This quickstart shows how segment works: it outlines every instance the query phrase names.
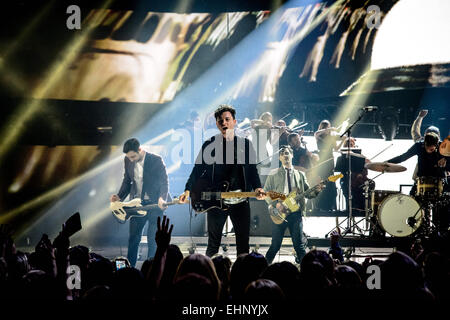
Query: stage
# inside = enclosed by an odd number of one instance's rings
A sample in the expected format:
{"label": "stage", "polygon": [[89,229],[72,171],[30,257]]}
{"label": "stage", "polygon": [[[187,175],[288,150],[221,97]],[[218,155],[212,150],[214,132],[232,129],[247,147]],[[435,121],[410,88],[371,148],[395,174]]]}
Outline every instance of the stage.
{"label": "stage", "polygon": [[[346,253],[345,257],[357,262],[362,263],[366,257],[370,257],[383,260],[400,246],[407,243],[410,238],[400,238],[388,237],[381,239],[374,239],[351,236],[341,238],[340,242],[341,246]],[[185,257],[191,253],[198,253],[205,254],[207,243],[207,237],[197,237],[174,236],[171,240],[171,244],[177,244]],[[122,246],[95,246],[89,247],[90,251],[101,255],[109,259],[113,259],[120,256],[127,257],[127,244],[125,241]],[[290,237],[284,237],[281,248],[273,262],[278,262],[287,261],[295,263],[295,252]],[[271,243],[271,237],[250,236],[250,251],[255,251],[265,255]],[[231,235],[222,238],[222,243],[219,253],[230,258],[234,262],[236,258],[235,236]],[[312,249],[315,249],[328,251],[330,244],[330,238],[321,238],[311,237],[307,239],[307,252]],[[139,270],[147,256],[147,237],[143,236],[140,245],[138,255],[138,260],[136,266]],[[26,252],[32,252],[34,247],[19,247],[16,249]]]}

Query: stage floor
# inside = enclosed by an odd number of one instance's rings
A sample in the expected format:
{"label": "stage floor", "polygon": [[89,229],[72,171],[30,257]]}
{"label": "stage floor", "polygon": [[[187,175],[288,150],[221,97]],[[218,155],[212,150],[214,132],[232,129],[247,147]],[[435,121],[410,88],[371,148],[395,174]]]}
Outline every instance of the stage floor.
{"label": "stage floor", "polygon": [[[346,257],[361,264],[367,256],[382,260],[386,259],[390,253],[394,252],[397,244],[393,240],[399,241],[399,238],[387,238],[375,240],[374,239],[355,237],[344,237],[340,241],[342,247],[347,253]],[[171,244],[175,244],[179,246],[184,256],[186,256],[193,252],[198,253],[205,254],[207,243],[207,237],[194,237],[174,236],[171,240]],[[90,251],[97,253],[109,259],[113,259],[120,256],[127,257],[127,242],[121,246],[95,246],[89,247]],[[273,262],[278,262],[287,261],[295,263],[295,253],[290,236],[283,239],[282,247]],[[222,237],[222,244],[219,253],[230,258],[234,262],[236,258],[235,236]],[[250,251],[255,251],[265,255],[271,243],[271,237],[256,237],[254,236],[250,238]],[[329,239],[325,238],[311,238],[308,239],[306,252],[314,248],[326,251],[329,249]],[[136,266],[139,270],[143,262],[147,257],[147,238],[143,236],[139,248],[138,261]],[[32,252],[34,247],[19,247],[16,249],[26,252]]]}
{"label": "stage floor", "polygon": [[[383,260],[396,249],[393,246],[389,247],[389,242],[383,241],[375,241],[368,239],[353,238],[349,237],[341,239],[342,248],[347,251],[349,259],[361,263],[362,263],[366,257],[371,256],[371,257]],[[207,237],[185,237],[177,236],[171,238],[171,244],[175,244],[179,246],[184,256],[186,256],[193,252],[205,254],[207,243]],[[295,264],[295,252],[290,237],[284,237],[282,247],[273,262],[289,261]],[[111,259],[120,256],[126,257],[127,253],[127,245],[125,244],[121,247],[93,247],[89,249],[94,252]],[[235,236],[222,237],[222,244],[219,253],[230,258],[234,262],[236,258]],[[271,241],[271,237],[250,237],[250,251],[255,251],[265,255],[269,248]],[[308,238],[307,251],[314,248],[322,250],[328,251],[330,239]],[[139,258],[136,267],[139,268],[147,257],[147,238],[143,236],[139,250]]]}

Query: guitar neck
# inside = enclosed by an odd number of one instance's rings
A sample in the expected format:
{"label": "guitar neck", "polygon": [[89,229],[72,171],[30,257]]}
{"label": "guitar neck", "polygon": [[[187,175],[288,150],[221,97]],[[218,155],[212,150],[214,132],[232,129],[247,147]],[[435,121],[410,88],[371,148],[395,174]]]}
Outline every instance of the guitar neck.
{"label": "guitar neck", "polygon": [[255,198],[259,195],[255,192],[221,192],[221,197],[222,199],[237,198],[247,198],[247,197],[251,198]]}
{"label": "guitar neck", "polygon": [[[133,208],[133,209],[138,210],[147,210],[155,208],[159,207],[158,206],[158,204],[149,204],[151,205],[147,205],[140,207]],[[168,202],[164,205],[169,206],[174,205],[179,203],[178,201],[174,201],[172,202]]]}

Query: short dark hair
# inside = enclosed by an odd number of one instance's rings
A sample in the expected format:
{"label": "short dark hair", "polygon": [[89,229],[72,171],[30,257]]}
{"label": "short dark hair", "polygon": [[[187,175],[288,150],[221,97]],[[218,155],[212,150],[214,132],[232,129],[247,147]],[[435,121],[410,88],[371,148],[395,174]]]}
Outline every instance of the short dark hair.
{"label": "short dark hair", "polygon": [[432,132],[437,134],[438,136],[439,138],[440,136],[440,132],[439,128],[438,128],[435,126],[430,126],[425,130],[425,134]]}
{"label": "short dark hair", "polygon": [[433,132],[428,132],[430,133],[425,134],[424,138],[424,142],[425,146],[438,146],[439,138],[437,134]]}
{"label": "short dark hair", "polygon": [[288,144],[295,136],[299,136],[299,134],[294,132],[295,133],[290,133],[287,138]]}
{"label": "short dark hair", "polygon": [[124,143],[123,149],[123,153],[127,154],[130,150],[131,151],[139,152],[140,143],[136,138],[132,138],[128,140]]}
{"label": "short dark hair", "polygon": [[235,119],[236,110],[231,106],[226,104],[221,104],[223,105],[219,105],[219,107],[215,110],[214,115],[214,116],[216,120],[225,112],[230,112],[232,115],[233,119]]}

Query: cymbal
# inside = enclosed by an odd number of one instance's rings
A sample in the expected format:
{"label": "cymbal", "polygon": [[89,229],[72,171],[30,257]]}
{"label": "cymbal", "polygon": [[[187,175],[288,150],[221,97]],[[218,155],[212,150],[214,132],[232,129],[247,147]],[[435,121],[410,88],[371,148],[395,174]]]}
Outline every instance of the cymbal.
{"label": "cymbal", "polygon": [[447,137],[441,142],[439,150],[439,153],[444,156],[450,157],[450,135]]}
{"label": "cymbal", "polygon": [[374,162],[370,163],[366,163],[365,165],[365,169],[366,168],[373,171],[382,172],[402,172],[407,170],[406,167],[396,164],[384,162]]}
{"label": "cymbal", "polygon": [[346,155],[350,154],[350,156],[353,156],[361,158],[367,158],[363,155],[358,153],[343,151],[339,151],[339,153],[343,154],[341,155]]}

